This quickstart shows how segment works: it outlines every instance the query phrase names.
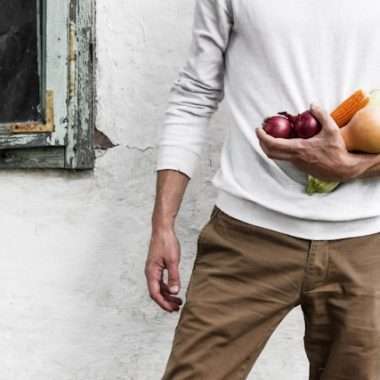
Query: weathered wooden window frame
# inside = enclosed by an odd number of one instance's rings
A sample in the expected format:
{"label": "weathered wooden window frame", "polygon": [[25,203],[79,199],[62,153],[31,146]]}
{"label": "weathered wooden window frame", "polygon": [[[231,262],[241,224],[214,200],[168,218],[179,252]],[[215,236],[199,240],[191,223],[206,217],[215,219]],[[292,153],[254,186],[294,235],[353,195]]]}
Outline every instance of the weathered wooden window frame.
{"label": "weathered wooden window frame", "polygon": [[[95,105],[95,68],[95,0],[69,0],[69,16],[67,30],[68,55],[67,60],[67,76],[68,80],[66,105],[67,109],[67,129],[65,137],[65,143],[61,145],[52,145],[49,138],[54,128],[54,93],[45,88],[45,73],[42,67],[41,86],[41,104],[44,115],[44,121],[36,123],[17,123],[0,126],[0,169],[15,168],[50,168],[73,169],[93,169],[95,159],[93,145]],[[42,61],[46,60],[46,45],[41,48]],[[41,19],[41,33],[45,33],[46,19]],[[41,0],[41,8],[46,6],[45,0]],[[43,16],[47,13],[42,11]]]}

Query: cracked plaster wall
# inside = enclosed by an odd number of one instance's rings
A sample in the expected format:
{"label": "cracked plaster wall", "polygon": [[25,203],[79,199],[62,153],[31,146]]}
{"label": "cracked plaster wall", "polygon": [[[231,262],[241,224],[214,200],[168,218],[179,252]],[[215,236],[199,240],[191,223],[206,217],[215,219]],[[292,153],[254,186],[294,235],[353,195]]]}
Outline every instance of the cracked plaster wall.
{"label": "cracked plaster wall", "polygon": [[[185,59],[189,44],[194,0],[141,1],[137,0],[113,1],[97,0],[98,70],[98,110],[97,127],[117,146],[97,153],[96,168],[93,173],[65,173],[50,171],[0,172],[3,200],[0,204],[2,237],[0,253],[0,304],[1,324],[0,353],[2,358],[0,380],[158,380],[166,362],[178,314],[167,314],[152,302],[147,294],[143,269],[148,244],[155,183],[156,134],[165,109],[169,89]],[[190,182],[177,223],[177,231],[182,247],[181,271],[182,275],[182,297],[188,281],[195,252],[196,236],[211,210],[215,194],[209,181],[218,166],[218,157],[225,127],[229,121],[228,111],[223,103],[209,126],[212,132],[197,173]],[[299,310],[294,310],[282,323],[267,345],[250,377],[259,380],[269,379],[306,380],[307,366],[302,347],[303,321]]]}

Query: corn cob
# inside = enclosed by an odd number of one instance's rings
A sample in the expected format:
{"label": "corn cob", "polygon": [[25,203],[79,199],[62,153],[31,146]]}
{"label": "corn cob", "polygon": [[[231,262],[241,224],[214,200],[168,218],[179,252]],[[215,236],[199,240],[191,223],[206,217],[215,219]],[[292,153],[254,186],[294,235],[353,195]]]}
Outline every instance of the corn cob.
{"label": "corn cob", "polygon": [[336,123],[339,127],[343,127],[345,125],[351,120],[355,113],[364,107],[368,104],[370,99],[363,90],[357,90],[349,97],[345,100],[339,105],[337,107],[331,114],[332,118],[334,119]]}

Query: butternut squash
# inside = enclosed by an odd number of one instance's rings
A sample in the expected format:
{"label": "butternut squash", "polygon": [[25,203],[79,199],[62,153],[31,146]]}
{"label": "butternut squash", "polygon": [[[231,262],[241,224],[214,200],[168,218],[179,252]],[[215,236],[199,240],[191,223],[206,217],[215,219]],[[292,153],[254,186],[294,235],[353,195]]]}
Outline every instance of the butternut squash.
{"label": "butternut squash", "polygon": [[369,153],[380,153],[380,107],[375,105],[368,105],[356,113],[347,125],[341,128],[341,133],[344,139],[348,151],[357,151]]}

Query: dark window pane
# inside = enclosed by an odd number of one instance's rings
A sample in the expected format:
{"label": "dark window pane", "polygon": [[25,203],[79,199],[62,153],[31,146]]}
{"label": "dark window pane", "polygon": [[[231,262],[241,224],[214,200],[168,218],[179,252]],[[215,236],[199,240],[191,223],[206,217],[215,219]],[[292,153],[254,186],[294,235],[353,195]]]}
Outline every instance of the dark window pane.
{"label": "dark window pane", "polygon": [[0,0],[0,116],[0,123],[5,123],[17,121],[35,121],[40,120],[39,67],[38,61],[39,57],[38,40],[38,33],[37,0]]}

